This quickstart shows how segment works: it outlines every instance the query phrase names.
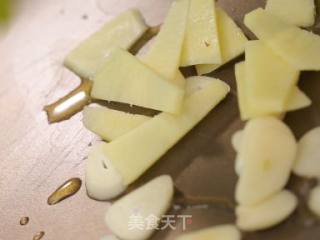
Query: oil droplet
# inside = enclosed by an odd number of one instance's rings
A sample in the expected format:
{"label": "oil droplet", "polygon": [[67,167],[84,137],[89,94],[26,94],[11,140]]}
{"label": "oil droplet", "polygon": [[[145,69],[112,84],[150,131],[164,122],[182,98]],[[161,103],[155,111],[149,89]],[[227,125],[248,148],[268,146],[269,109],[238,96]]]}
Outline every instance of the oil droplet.
{"label": "oil droplet", "polygon": [[20,220],[20,225],[25,226],[23,225],[27,225],[29,221],[29,217],[22,217]]}
{"label": "oil droplet", "polygon": [[33,236],[33,240],[38,240],[42,239],[45,234],[45,232],[41,231],[37,233]]}
{"label": "oil droplet", "polygon": [[51,205],[57,204],[59,202],[73,195],[78,192],[81,187],[82,183],[81,179],[77,178],[74,178],[70,179],[64,183],[53,192],[49,197],[47,201],[48,204]]}
{"label": "oil droplet", "polygon": [[53,123],[62,121],[70,118],[77,113],[83,110],[85,106],[91,103],[91,97],[90,95],[92,87],[92,81],[84,79],[82,79],[80,85],[76,89],[72,91],[68,94],[54,103],[43,107],[47,114],[49,123]]}

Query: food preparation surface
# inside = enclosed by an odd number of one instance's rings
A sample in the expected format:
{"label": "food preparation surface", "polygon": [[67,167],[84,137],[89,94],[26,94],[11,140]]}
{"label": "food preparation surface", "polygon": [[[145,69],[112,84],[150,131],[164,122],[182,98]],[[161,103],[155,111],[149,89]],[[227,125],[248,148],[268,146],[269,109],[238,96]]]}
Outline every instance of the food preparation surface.
{"label": "food preparation surface", "polygon": [[[81,120],[82,116],[78,114],[71,119],[60,123],[49,125],[43,107],[72,90],[81,80],[62,66],[63,58],[79,41],[93,32],[111,18],[127,8],[138,7],[152,26],[161,23],[172,0],[68,0],[26,0],[17,2],[10,29],[0,40],[0,74],[1,78],[0,95],[0,213],[0,240],[32,239],[34,234],[45,231],[44,239],[80,240],[99,239],[109,232],[104,223],[104,214],[110,203],[93,201],[87,197],[84,184],[77,194],[55,205],[48,206],[47,199],[54,190],[64,182],[73,177],[84,179],[84,162],[89,146],[99,139],[83,127]],[[195,128],[157,163],[134,187],[164,172],[173,176],[177,189],[187,195],[189,207],[180,209],[181,200],[179,196],[175,197],[176,208],[171,210],[171,214],[193,214],[192,223],[187,225],[187,230],[195,230],[213,225],[234,222],[233,199],[236,176],[234,172],[234,163],[235,153],[230,144],[232,134],[242,127],[238,110],[233,69],[234,61],[210,75],[220,78],[231,85],[232,93]],[[320,222],[308,212],[302,200],[300,206],[294,215],[284,223],[268,231],[244,235],[246,240],[285,240],[319,239],[320,233]],[[313,101],[312,107],[288,114],[286,121],[298,137],[314,127],[320,125],[320,97],[318,91],[320,87],[320,73],[312,72],[302,73],[301,87]],[[218,4],[228,12],[244,30],[242,22],[244,14],[264,4],[264,0],[219,0]],[[309,182],[294,177],[289,186],[302,196],[308,192]],[[178,222],[176,231],[163,231],[156,233],[152,239],[173,239],[181,232],[181,222]],[[25,216],[29,217],[29,223],[21,227],[20,219]],[[320,24],[318,20],[313,31],[320,34]],[[249,37],[253,36],[246,30]]]}

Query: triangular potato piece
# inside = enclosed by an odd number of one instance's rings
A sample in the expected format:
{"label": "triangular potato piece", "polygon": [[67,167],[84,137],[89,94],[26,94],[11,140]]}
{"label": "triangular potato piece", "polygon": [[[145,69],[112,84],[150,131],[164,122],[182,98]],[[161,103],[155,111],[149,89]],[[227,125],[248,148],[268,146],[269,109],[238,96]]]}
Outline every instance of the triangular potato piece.
{"label": "triangular potato piece", "polygon": [[150,49],[143,58],[142,60],[145,64],[164,77],[170,80],[174,80],[180,65],[181,53],[186,31],[190,1],[191,0],[178,0],[173,2],[168,14],[162,26],[160,31],[156,37],[155,42],[151,45]]}
{"label": "triangular potato piece", "polygon": [[283,58],[293,66],[300,70],[320,70],[320,36],[285,22],[279,18],[265,10],[260,8],[249,13],[245,17],[245,24],[259,39],[264,41],[275,53]]}
{"label": "triangular potato piece", "polygon": [[140,13],[136,10],[128,10],[106,24],[99,30],[83,42],[66,56],[64,63],[65,66],[78,75],[83,78],[93,80],[98,71],[103,67],[107,56],[112,48],[116,46],[120,47],[124,49],[129,49],[146,31],[148,27]]}
{"label": "triangular potato piece", "polygon": [[295,86],[290,96],[289,95],[289,100],[287,101],[285,109],[287,110],[285,111],[293,111],[308,107],[309,106],[313,103],[312,102],[310,98],[301,90],[296,86]]}
{"label": "triangular potato piece", "polygon": [[202,64],[220,64],[222,60],[220,48],[220,42],[218,36],[217,21],[215,7],[215,1],[209,0],[190,0],[190,7],[186,35],[183,47],[181,62],[181,66],[186,66]]}
{"label": "triangular potato piece", "polygon": [[311,105],[311,101],[306,94],[301,91],[297,86],[294,86],[285,104],[284,111],[280,112],[271,112],[265,111],[263,108],[253,107],[257,105],[251,103],[253,102],[248,101],[247,94],[247,88],[245,70],[245,62],[241,62],[235,65],[235,69],[237,88],[237,94],[240,113],[242,120],[246,120],[257,117],[268,116],[279,116],[284,113],[288,111],[292,111],[300,109],[307,107]]}
{"label": "triangular potato piece", "polygon": [[[112,142],[105,145],[105,153],[124,178],[125,182],[129,184],[136,180],[142,174],[173,146],[219,103],[225,97],[229,91],[229,86],[219,80],[211,79],[213,80],[201,89],[195,92],[186,98],[180,115],[175,115],[163,113],[157,116],[134,130]],[[198,77],[198,82],[201,83],[201,77]]]}
{"label": "triangular potato piece", "polygon": [[293,67],[283,59],[272,52],[273,51],[261,41],[249,41],[246,45],[246,59],[245,64],[246,86],[246,94],[251,106],[255,109],[259,109],[264,112],[271,113],[283,112],[286,106],[287,100],[294,87],[298,82],[300,71]]}
{"label": "triangular potato piece", "polygon": [[146,66],[137,58],[126,51],[118,48],[111,52],[104,66],[95,78],[91,95],[95,98],[110,101],[120,102],[171,113],[179,113],[181,108],[184,97],[184,89],[164,78]]}
{"label": "triangular potato piece", "polygon": [[220,7],[216,7],[217,20],[218,26],[218,32],[221,50],[222,62],[221,64],[209,64],[197,65],[196,68],[198,75],[201,75],[209,73],[217,69],[238,56],[244,53],[245,48],[245,44],[248,40],[240,28],[236,24],[230,16]]}
{"label": "triangular potato piece", "polygon": [[95,133],[107,141],[111,141],[117,138],[134,129],[147,121],[152,118],[143,115],[131,114],[107,108],[108,107],[85,107],[83,114],[83,122],[85,127],[89,130]]}
{"label": "triangular potato piece", "polygon": [[282,20],[297,26],[304,27],[309,27],[313,25],[315,21],[316,10],[315,5],[315,0],[268,0],[266,6],[266,10],[282,19]]}

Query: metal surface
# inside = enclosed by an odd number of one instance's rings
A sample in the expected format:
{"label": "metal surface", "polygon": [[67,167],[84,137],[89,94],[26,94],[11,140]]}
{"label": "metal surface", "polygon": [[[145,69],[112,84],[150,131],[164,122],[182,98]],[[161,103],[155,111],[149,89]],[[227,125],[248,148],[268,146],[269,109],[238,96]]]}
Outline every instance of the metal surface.
{"label": "metal surface", "polygon": [[[49,125],[45,114],[42,110],[43,106],[62,96],[77,86],[80,80],[62,66],[62,60],[66,53],[82,39],[98,28],[106,21],[126,8],[134,6],[140,8],[151,26],[161,23],[171,0],[67,0],[23,0],[17,5],[12,25],[0,42],[0,147],[0,240],[31,239],[34,234],[41,231],[45,232],[43,239],[79,240],[98,239],[108,233],[103,220],[105,211],[110,203],[93,201],[86,196],[84,185],[78,194],[54,206],[47,205],[47,198],[61,183],[72,177],[83,178],[85,158],[90,144],[98,139],[81,125],[81,113],[67,121],[57,124]],[[187,226],[188,231],[218,224],[234,222],[233,209],[226,202],[233,202],[234,187],[236,182],[234,171],[234,162],[235,154],[230,144],[230,139],[233,132],[242,127],[237,108],[233,68],[232,62],[213,74],[229,83],[233,90],[229,97],[212,112],[140,180],[132,188],[162,173],[168,173],[172,175],[179,190],[192,197],[214,198],[219,200],[208,208],[196,206],[186,209],[170,211],[173,213],[187,213],[193,215],[193,223]],[[244,235],[246,240],[304,240],[315,240],[320,238],[320,222],[307,211],[302,200],[299,209],[288,221],[268,231]],[[313,127],[320,125],[320,97],[317,90],[320,86],[320,73],[310,72],[302,74],[301,86],[313,100],[313,106],[304,110],[288,114],[287,121],[298,137]],[[243,27],[242,18],[245,13],[264,4],[263,0],[221,0],[217,2]],[[292,179],[290,186],[303,195],[308,189],[309,183],[300,179]],[[153,239],[173,239],[179,232],[182,224],[178,222],[178,229],[174,231],[162,231],[155,234]],[[23,215],[30,218],[28,225],[22,227],[18,222]],[[314,30],[319,32],[319,23]]]}

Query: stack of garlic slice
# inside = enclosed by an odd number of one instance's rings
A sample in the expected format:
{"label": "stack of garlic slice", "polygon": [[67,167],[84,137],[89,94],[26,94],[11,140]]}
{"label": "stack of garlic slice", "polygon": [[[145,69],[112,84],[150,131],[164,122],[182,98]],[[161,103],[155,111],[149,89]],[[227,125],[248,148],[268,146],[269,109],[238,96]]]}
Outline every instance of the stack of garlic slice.
{"label": "stack of garlic slice", "polygon": [[[122,240],[145,240],[156,230],[157,220],[152,226],[148,226],[146,222],[148,218],[152,217],[152,218],[160,220],[170,207],[174,192],[173,182],[171,177],[165,175],[156,178],[113,203],[111,207],[107,211],[105,218],[105,222],[111,231]],[[133,224],[139,224],[137,226]]]}
{"label": "stack of garlic slice", "polygon": [[[266,117],[264,118],[256,118],[248,122],[245,128],[241,134],[237,136],[234,142],[238,149],[237,168],[239,179],[236,189],[236,199],[239,205],[236,210],[237,220],[237,224],[240,229],[247,231],[261,230],[272,227],[288,217],[297,206],[297,200],[295,196],[288,191],[282,191],[288,181],[294,162],[296,154],[296,142],[294,137],[290,130],[284,123],[277,119],[272,117]],[[273,211],[275,207],[283,210]]]}
{"label": "stack of garlic slice", "polygon": [[[298,145],[297,155],[293,170],[294,174],[295,174],[301,177],[310,178],[320,179],[320,153],[319,149],[320,139],[320,126],[309,131],[299,140]],[[320,216],[320,187],[318,184],[311,192],[309,198],[308,205],[311,211],[315,213],[316,215]]]}
{"label": "stack of garlic slice", "polygon": [[[257,9],[245,15],[245,24],[260,40],[247,42],[245,50],[246,60],[236,65],[235,69],[239,106],[242,119],[248,121],[243,131],[237,133],[233,136],[232,144],[237,152],[236,165],[235,169],[239,177],[235,194],[238,205],[236,209],[237,225],[241,230],[248,231],[264,230],[278,224],[290,216],[297,206],[297,197],[292,193],[284,189],[289,179],[292,170],[301,175],[314,177],[319,172],[315,160],[316,147],[320,137],[320,133],[317,129],[302,138],[298,147],[294,136],[289,128],[279,119],[287,112],[309,106],[312,101],[297,87],[300,71],[305,70],[320,70],[319,62],[320,42],[320,37],[297,27],[310,25],[314,20],[314,4],[310,4],[310,1],[298,0],[289,1],[285,0],[268,0],[267,5],[267,10]],[[317,188],[311,193],[309,205],[316,213],[319,209],[315,206],[320,202],[319,192]],[[289,14],[297,11],[301,14],[296,17]],[[303,10],[298,6],[306,6]]]}

